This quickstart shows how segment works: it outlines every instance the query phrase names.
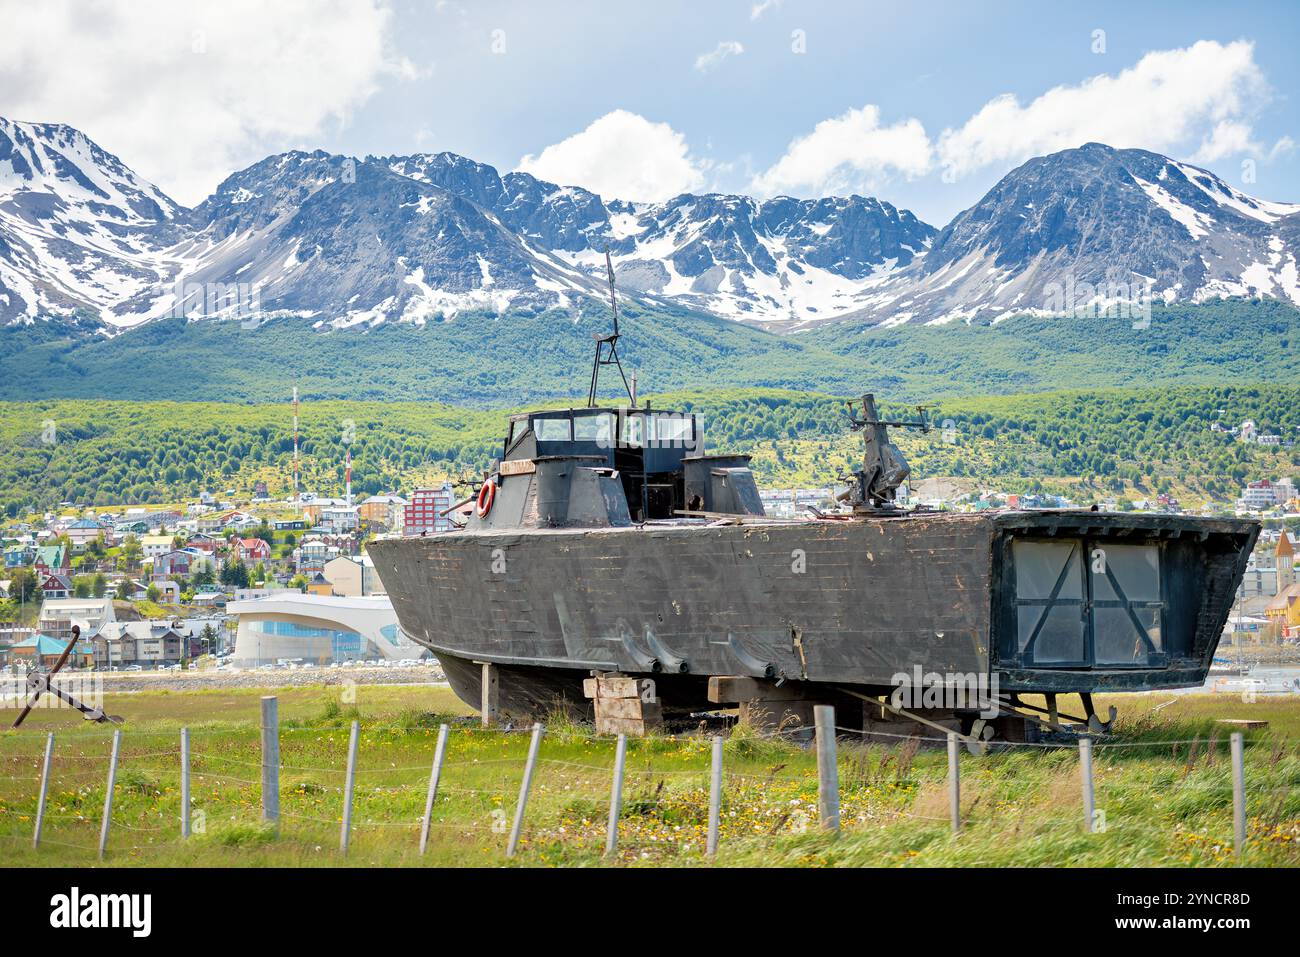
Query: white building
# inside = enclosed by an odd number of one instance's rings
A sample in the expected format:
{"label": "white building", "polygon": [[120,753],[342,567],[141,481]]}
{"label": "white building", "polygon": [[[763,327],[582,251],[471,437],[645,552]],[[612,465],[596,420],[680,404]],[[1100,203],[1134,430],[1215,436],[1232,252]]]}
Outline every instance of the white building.
{"label": "white building", "polygon": [[71,627],[75,624],[81,626],[81,637],[86,640],[96,634],[102,626],[116,620],[112,598],[70,598],[46,599],[41,607],[37,624],[38,631],[51,637],[65,639],[71,636]]}
{"label": "white building", "polygon": [[358,508],[354,506],[345,505],[325,507],[321,510],[318,528],[331,534],[338,535],[350,534],[358,528],[360,521]]}
{"label": "white building", "polygon": [[1263,510],[1270,509],[1287,499],[1279,500],[1278,495],[1279,490],[1278,486],[1266,479],[1250,483],[1244,488],[1243,493],[1236,503],[1239,510]]}
{"label": "white building", "polygon": [[284,660],[323,664],[339,661],[370,659],[403,659],[424,657],[428,653],[400,632],[390,600],[380,597],[343,597],[297,594],[273,596],[259,600],[231,602],[226,610],[237,617],[238,625],[233,663],[242,667],[252,667]]}

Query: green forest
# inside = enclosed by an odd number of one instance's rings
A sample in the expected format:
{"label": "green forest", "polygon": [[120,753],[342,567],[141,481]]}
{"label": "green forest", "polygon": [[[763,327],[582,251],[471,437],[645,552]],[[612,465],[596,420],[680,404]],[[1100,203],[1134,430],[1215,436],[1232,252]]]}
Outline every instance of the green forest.
{"label": "green forest", "polygon": [[[1062,491],[1082,501],[1173,492],[1189,503],[1235,499],[1244,480],[1300,475],[1300,449],[1244,443],[1210,428],[1215,421],[1234,426],[1247,419],[1290,442],[1300,430],[1300,387],[1264,385],[1095,390],[944,399],[929,406],[932,432],[894,431],[918,478],[955,476],[1004,491]],[[265,481],[272,496],[284,496],[291,484],[292,407],[288,404],[46,400],[0,403],[0,510],[11,516],[66,501],[89,505],[168,503],[194,498],[203,489],[249,499],[255,482]],[[477,474],[500,452],[507,411],[460,408],[435,402],[305,401],[300,409],[303,487],[328,495],[342,490],[345,450],[352,449],[355,493],[364,494]],[[761,485],[825,485],[850,471],[860,459],[860,437],[848,430],[847,401],[827,394],[768,389],[656,392],[653,407],[698,413],[712,450],[751,453]],[[887,401],[882,408],[889,416],[915,418],[915,409]]]}
{"label": "green forest", "polygon": [[[754,388],[847,395],[870,391],[895,401],[922,402],[952,397],[1075,389],[1300,381],[1300,310],[1276,300],[1228,300],[1192,306],[1156,307],[1149,328],[1135,330],[1128,319],[1017,317],[992,325],[872,327],[850,319],[784,335],[675,308],[626,302],[619,350],[628,371],[637,371],[643,391]],[[95,398],[261,403],[286,401],[295,385],[306,400],[424,400],[477,408],[511,408],[540,401],[585,395],[592,359],[592,333],[608,331],[608,310],[590,303],[581,314],[515,312],[499,317],[471,313],[421,327],[402,324],[321,332],[299,319],[277,319],[248,330],[236,322],[165,320],[110,337],[70,322],[51,320],[5,329],[0,337],[0,400]]]}

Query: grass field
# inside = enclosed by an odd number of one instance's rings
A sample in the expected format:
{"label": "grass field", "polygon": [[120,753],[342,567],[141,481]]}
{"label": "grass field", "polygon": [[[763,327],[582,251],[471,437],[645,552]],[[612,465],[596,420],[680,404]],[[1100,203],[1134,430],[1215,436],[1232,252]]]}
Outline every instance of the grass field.
{"label": "grass field", "polygon": [[[595,866],[602,858],[614,743],[564,720],[547,724],[519,854],[507,863],[505,848],[528,745],[528,734],[476,728],[462,705],[444,688],[358,686],[355,702],[342,702],[337,688],[280,689],[282,818],[278,835],[260,822],[259,698],[263,691],[148,692],[106,696],[106,710],[126,717],[106,865],[401,866]],[[964,828],[955,838],[948,827],[945,751],[891,738],[867,746],[843,737],[838,748],[843,831],[833,838],[816,827],[817,780],[814,755],[790,740],[760,738],[745,729],[732,729],[725,747],[725,786],[718,866],[1024,865],[1029,866],[1231,866],[1231,784],[1226,731],[1213,725],[1217,718],[1246,717],[1267,720],[1269,727],[1247,735],[1246,768],[1250,840],[1244,863],[1266,867],[1300,865],[1300,698],[1151,695],[1110,699],[1122,709],[1115,736],[1097,747],[1095,781],[1104,832],[1084,833],[1076,750],[1027,747],[961,758]],[[14,866],[94,866],[112,731],[61,711],[37,710],[20,731],[0,731],[0,862]],[[686,732],[630,742],[617,864],[705,866],[709,737]],[[419,827],[439,722],[453,725],[427,855],[418,854]],[[362,723],[350,855],[338,851],[349,725]],[[196,834],[185,843],[179,837],[178,731],[190,727]],[[57,741],[42,846],[34,851],[31,840],[44,741],[52,729]]]}

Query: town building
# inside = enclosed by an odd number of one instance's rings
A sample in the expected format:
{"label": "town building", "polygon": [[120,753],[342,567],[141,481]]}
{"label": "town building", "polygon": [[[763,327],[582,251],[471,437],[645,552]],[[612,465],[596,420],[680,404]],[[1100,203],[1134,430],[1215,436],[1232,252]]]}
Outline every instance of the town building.
{"label": "town building", "polygon": [[202,653],[201,644],[195,639],[190,638],[171,623],[147,620],[131,622],[116,622],[105,625],[92,640],[94,661],[97,668],[111,670],[134,666],[150,669],[176,664]]}
{"label": "town building", "polygon": [[403,659],[424,657],[428,653],[401,633],[390,600],[379,597],[343,597],[300,594],[270,597],[254,601],[232,602],[226,609],[239,619],[233,662],[241,667],[253,667],[285,660],[318,664],[363,659]]}
{"label": "town building", "polygon": [[[11,663],[24,663],[30,668],[39,668],[52,669],[67,648],[72,636],[58,638],[44,634],[35,634],[12,645],[8,650],[8,656]],[[78,640],[64,667],[80,668],[89,667],[93,662],[93,648],[90,640]]]}
{"label": "town building", "polygon": [[67,576],[70,572],[70,557],[66,548],[62,545],[46,545],[36,547],[33,562],[33,568],[39,577],[57,574]]}
{"label": "town building", "polygon": [[265,540],[258,538],[239,538],[234,544],[234,553],[236,558],[250,564],[262,561],[269,561],[271,557],[271,547]]}
{"label": "town building", "polygon": [[297,550],[297,567],[299,572],[306,573],[313,571],[320,571],[331,557],[331,550],[335,556],[339,554],[339,550],[331,546],[320,536],[306,536]]}
{"label": "town building", "polygon": [[47,575],[40,579],[40,591],[43,599],[58,599],[67,598],[71,595],[72,587],[71,580],[68,575],[55,573]]}
{"label": "town building", "polygon": [[378,580],[372,560],[366,555],[358,556],[340,556],[327,562],[322,569],[322,576],[330,583],[332,595],[348,597],[357,597],[371,595],[377,591]]}
{"label": "town building", "polygon": [[37,623],[37,630],[52,637],[59,638],[70,637],[73,624],[80,625],[82,638],[89,638],[105,624],[116,620],[112,598],[76,598],[64,596],[45,600],[41,607]]}
{"label": "town building", "polygon": [[169,534],[159,534],[157,535],[145,535],[139,539],[144,559],[153,559],[174,549],[174,537]]}
{"label": "town building", "polygon": [[394,494],[372,495],[358,506],[359,516],[369,527],[394,532],[401,532],[405,517],[405,509],[410,503],[400,496]]}
{"label": "town building", "polygon": [[331,596],[334,594],[332,585],[322,572],[318,571],[312,572],[306,574],[307,581],[303,591],[306,594],[312,595]]}
{"label": "town building", "polygon": [[321,509],[317,527],[328,534],[337,535],[349,535],[355,533],[360,525],[360,519],[357,507],[346,505],[335,505]]}
{"label": "town building", "polygon": [[456,527],[455,523],[443,513],[449,511],[455,503],[455,495],[451,483],[444,483],[442,487],[437,489],[421,489],[413,492],[409,503],[404,508],[402,534],[408,536],[449,531]]}
{"label": "town building", "polygon": [[90,519],[79,519],[69,524],[64,530],[64,533],[72,544],[75,550],[81,551],[90,543],[105,535],[105,529],[97,522]]}
{"label": "town building", "polygon": [[1242,496],[1236,501],[1236,506],[1239,511],[1251,510],[1255,511],[1273,509],[1297,498],[1297,489],[1292,479],[1285,479],[1275,482],[1265,479],[1255,482],[1251,482],[1244,488]]}

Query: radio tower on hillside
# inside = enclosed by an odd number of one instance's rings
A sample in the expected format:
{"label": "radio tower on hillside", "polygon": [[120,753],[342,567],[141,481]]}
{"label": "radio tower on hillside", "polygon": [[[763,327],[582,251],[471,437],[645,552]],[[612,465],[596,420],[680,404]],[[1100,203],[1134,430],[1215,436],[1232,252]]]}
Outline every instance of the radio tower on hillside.
{"label": "radio tower on hillside", "polygon": [[347,448],[346,455],[345,484],[345,499],[348,506],[352,506],[352,491],[351,482],[352,468],[350,447]]}
{"label": "radio tower on hillside", "polygon": [[299,407],[298,388],[294,385],[293,390],[293,494],[295,503],[300,500],[299,476]]}

